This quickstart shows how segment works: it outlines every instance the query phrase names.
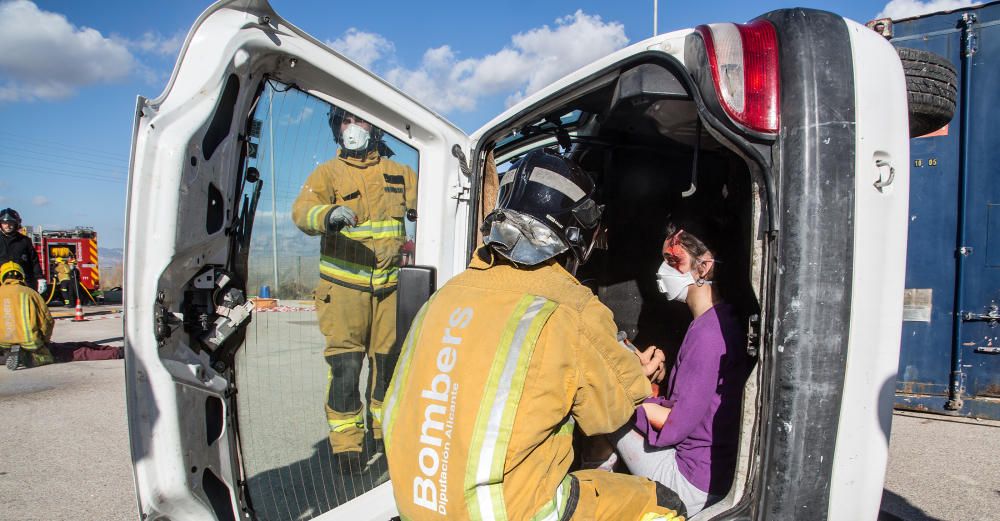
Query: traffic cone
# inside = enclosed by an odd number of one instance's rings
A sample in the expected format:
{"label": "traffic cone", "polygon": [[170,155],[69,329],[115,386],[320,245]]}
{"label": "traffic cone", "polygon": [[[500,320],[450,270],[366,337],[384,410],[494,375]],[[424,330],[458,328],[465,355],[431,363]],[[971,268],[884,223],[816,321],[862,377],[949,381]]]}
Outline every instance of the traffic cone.
{"label": "traffic cone", "polygon": [[76,301],[75,314],[73,321],[85,321],[85,320],[80,300],[77,297]]}

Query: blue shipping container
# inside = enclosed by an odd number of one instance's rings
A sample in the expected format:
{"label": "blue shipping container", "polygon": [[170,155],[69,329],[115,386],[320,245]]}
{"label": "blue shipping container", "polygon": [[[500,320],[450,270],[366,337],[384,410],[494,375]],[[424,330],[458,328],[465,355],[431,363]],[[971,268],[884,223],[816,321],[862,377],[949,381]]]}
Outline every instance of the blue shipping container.
{"label": "blue shipping container", "polygon": [[895,45],[931,51],[952,61],[959,74],[958,107],[952,121],[941,130],[911,140],[911,189],[904,321],[896,399],[896,407],[939,413],[1000,419],[1000,245],[1000,185],[997,181],[1000,155],[1000,1],[977,7],[893,21],[891,42]]}

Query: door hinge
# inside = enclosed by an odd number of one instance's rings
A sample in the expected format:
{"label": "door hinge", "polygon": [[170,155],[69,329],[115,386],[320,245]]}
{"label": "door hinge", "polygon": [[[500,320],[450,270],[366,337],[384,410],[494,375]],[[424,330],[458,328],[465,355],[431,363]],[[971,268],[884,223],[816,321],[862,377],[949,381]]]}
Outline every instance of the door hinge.
{"label": "door hinge", "polygon": [[449,192],[449,197],[457,200],[462,202],[466,202],[470,200],[470,186],[462,186],[461,184],[451,185]]}
{"label": "door hinge", "polygon": [[996,326],[1000,320],[1000,307],[995,302],[989,306],[989,312],[976,314],[972,312],[965,312],[961,314],[963,321],[977,321],[988,322],[991,327]]}

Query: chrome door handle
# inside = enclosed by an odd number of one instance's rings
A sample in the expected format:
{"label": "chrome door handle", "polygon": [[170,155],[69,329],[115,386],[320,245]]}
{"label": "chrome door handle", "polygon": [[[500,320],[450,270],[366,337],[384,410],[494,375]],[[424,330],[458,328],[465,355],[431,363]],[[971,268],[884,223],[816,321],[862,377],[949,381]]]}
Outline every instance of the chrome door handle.
{"label": "chrome door handle", "polygon": [[887,161],[879,159],[880,160],[876,160],[876,167],[879,168],[887,166],[889,167],[889,177],[883,180],[880,172],[879,178],[873,184],[874,187],[880,191],[884,188],[892,184],[894,180],[895,170],[893,166]]}

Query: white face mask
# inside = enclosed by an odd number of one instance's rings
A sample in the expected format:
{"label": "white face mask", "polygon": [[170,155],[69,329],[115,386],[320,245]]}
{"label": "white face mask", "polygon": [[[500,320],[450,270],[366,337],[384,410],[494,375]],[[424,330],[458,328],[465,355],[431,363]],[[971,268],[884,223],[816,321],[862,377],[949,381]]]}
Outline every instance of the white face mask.
{"label": "white face mask", "polygon": [[660,266],[656,273],[656,281],[659,291],[665,295],[667,299],[682,302],[686,301],[689,286],[696,283],[691,272],[686,273],[682,273],[670,266],[664,261]]}
{"label": "white face mask", "polygon": [[349,150],[358,150],[366,148],[368,144],[370,133],[361,127],[355,124],[350,124],[342,132],[341,139],[343,147]]}

